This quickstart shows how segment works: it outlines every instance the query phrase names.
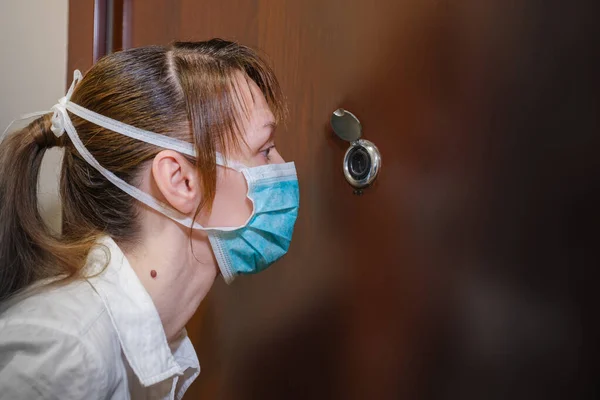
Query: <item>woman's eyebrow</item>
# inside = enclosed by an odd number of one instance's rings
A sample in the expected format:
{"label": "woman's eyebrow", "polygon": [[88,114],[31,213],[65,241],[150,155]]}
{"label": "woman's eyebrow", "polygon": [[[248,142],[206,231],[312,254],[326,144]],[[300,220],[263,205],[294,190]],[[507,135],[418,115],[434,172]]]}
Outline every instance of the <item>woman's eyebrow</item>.
{"label": "woman's eyebrow", "polygon": [[271,121],[267,123],[262,127],[270,130],[270,134],[266,141],[263,143],[266,143],[272,141],[273,141],[275,133],[277,127],[277,123],[275,121]]}
{"label": "woman's eyebrow", "polygon": [[274,121],[271,121],[267,123],[262,127],[266,128],[270,128],[274,131],[276,129],[277,125],[278,124]]}

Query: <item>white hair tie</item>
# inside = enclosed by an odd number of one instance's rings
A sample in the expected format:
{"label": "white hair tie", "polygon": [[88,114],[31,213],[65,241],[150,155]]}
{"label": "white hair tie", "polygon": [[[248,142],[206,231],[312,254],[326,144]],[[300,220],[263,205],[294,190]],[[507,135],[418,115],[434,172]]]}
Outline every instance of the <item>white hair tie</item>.
{"label": "white hair tie", "polygon": [[51,129],[56,137],[61,137],[65,132],[65,121],[68,117],[66,108],[77,85],[83,78],[81,73],[79,70],[75,70],[73,80],[71,85],[66,95],[60,99],[59,99],[57,104],[53,106],[51,110],[54,113],[51,120],[52,124]]}

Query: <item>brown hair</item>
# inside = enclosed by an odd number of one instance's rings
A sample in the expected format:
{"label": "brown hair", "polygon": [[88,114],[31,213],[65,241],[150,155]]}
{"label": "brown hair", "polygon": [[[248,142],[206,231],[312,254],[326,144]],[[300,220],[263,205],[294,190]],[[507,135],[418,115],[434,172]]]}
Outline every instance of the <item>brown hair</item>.
{"label": "brown hair", "polygon": [[[107,234],[124,246],[133,244],[139,231],[136,201],[106,180],[101,174],[83,160],[66,135],[56,139],[51,130],[50,114],[34,121],[25,128],[9,136],[0,146],[0,301],[37,281],[58,276],[60,283],[79,278],[89,252],[99,236]],[[214,199],[216,186],[215,152],[217,148],[226,154],[240,145],[239,112],[235,106],[240,99],[234,81],[236,72],[241,71],[261,89],[277,120],[282,120],[285,112],[281,91],[271,68],[251,48],[219,39],[203,42],[179,42],[167,47],[152,46],[134,49],[108,55],[91,68],[74,91],[71,101],[108,117],[136,127],[194,143],[198,154],[195,162],[201,182],[203,195],[196,216],[203,208],[209,210]],[[78,134],[88,150],[100,164],[130,184],[137,186],[141,170],[161,149],[105,129],[70,114]],[[64,146],[65,150],[60,182],[63,214],[63,232],[59,235],[51,232],[44,224],[38,210],[36,189],[41,162],[46,149],[55,146]]]}

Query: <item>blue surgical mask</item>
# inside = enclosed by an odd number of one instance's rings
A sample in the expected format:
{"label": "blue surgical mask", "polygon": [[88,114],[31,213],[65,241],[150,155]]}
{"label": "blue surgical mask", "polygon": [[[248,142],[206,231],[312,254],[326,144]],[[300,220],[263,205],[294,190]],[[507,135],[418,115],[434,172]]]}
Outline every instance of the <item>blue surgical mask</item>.
{"label": "blue surgical mask", "polygon": [[254,206],[253,214],[245,225],[234,231],[225,231],[213,230],[209,231],[209,238],[221,271],[225,280],[229,283],[236,275],[257,273],[265,269],[286,254],[290,244],[299,206],[299,187],[294,163],[285,163],[250,168],[238,166],[234,168],[245,176],[248,186],[248,192],[247,196],[252,202]]}
{"label": "blue surgical mask", "polygon": [[207,231],[212,248],[224,278],[229,283],[238,275],[260,272],[282,257],[288,250],[299,208],[299,193],[298,182],[294,163],[274,164],[255,167],[248,167],[242,164],[225,160],[217,153],[216,161],[217,165],[236,170],[243,174],[247,182],[248,188],[247,196],[253,203],[253,213],[243,225],[236,227],[203,227],[190,217],[180,213],[169,205],[158,200],[136,187],[130,185],[99,164],[81,141],[69,116],[70,112],[85,120],[128,137],[194,157],[196,157],[195,147],[190,143],[140,129],[109,118],[86,109],[70,101],[70,97],[82,76],[79,71],[75,71],[73,83],[67,94],[53,107],[52,130],[56,136],[60,136],[66,132],[74,146],[83,158],[111,182],[125,192],[151,208],[184,226],[194,229]]}

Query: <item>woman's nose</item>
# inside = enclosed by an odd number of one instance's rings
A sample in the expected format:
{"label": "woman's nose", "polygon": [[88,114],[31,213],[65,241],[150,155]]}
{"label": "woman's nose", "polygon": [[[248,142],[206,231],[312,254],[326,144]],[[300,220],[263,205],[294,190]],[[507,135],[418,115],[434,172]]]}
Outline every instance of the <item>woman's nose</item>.
{"label": "woman's nose", "polygon": [[278,151],[276,149],[272,149],[270,153],[271,163],[274,164],[280,164],[285,163],[285,161]]}

